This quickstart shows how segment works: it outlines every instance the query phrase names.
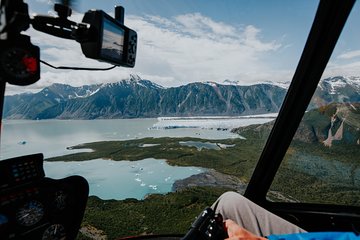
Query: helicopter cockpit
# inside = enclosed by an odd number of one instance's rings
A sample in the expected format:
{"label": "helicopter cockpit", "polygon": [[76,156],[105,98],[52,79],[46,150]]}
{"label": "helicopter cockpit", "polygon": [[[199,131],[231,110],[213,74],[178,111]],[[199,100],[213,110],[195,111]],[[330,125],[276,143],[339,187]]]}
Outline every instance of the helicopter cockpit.
{"label": "helicopter cockpit", "polygon": [[[308,231],[348,231],[358,234],[360,230],[360,166],[358,162],[360,139],[360,62],[348,62],[360,56],[355,40],[340,41],[341,34],[356,31],[350,36],[358,40],[357,31],[346,29],[347,24],[357,22],[351,16],[359,13],[355,0],[339,0],[300,4],[304,11],[315,18],[300,18],[303,12],[288,8],[288,18],[294,11],[294,26],[307,25],[303,48],[290,82],[277,83],[265,81],[243,85],[228,79],[221,83],[211,80],[212,77],[246,78],[258,72],[264,61],[272,62],[272,55],[264,55],[259,62],[259,52],[279,51],[277,57],[289,57],[284,52],[299,40],[294,38],[287,42],[285,33],[281,43],[258,37],[260,30],[252,25],[227,25],[222,21],[203,16],[200,12],[184,14],[188,8],[177,2],[183,14],[166,18],[151,10],[140,17],[131,15],[130,24],[125,25],[125,9],[121,5],[112,9],[114,17],[105,10],[89,10],[80,16],[78,12],[73,15],[71,1],[53,4],[54,10],[45,15],[38,15],[22,0],[0,0],[0,81],[2,121],[1,125],[0,198],[0,239],[226,239],[221,217],[209,207],[220,194],[229,190],[238,192],[264,208]],[[73,73],[81,71],[91,72],[84,77],[95,83],[75,86],[60,83],[39,85],[43,89],[35,92],[6,95],[5,90],[7,86],[29,87],[43,78],[59,80],[55,73],[46,72],[47,77],[39,70],[41,66],[67,72],[61,77],[70,79]],[[56,55],[62,56],[60,41],[75,42],[85,57],[105,65],[84,66],[58,66],[42,59],[42,53],[52,61]],[[101,73],[115,69],[133,69],[137,62],[146,76],[157,78],[158,83],[143,79],[132,71],[128,79],[119,81],[120,71],[111,73],[112,80],[105,83],[95,82]],[[233,9],[224,2],[202,6],[207,14],[223,10],[246,19],[254,14],[245,2],[235,3],[245,6],[241,12]],[[33,43],[35,31],[59,41],[50,49],[46,38],[42,38],[41,47]],[[280,77],[284,80],[290,74],[271,69],[265,74],[257,74],[256,78]],[[286,9],[276,0],[274,6],[263,3],[267,8],[257,13],[264,16],[264,25],[277,15],[265,16],[270,7]],[[25,130],[34,135],[37,145],[27,139],[28,135],[20,135],[22,139],[10,139]],[[190,76],[197,77],[197,81],[178,86],[175,78],[186,79]],[[150,36],[161,37],[167,35],[165,51]],[[338,72],[337,63],[348,70],[350,77],[335,76]],[[164,16],[170,15],[167,1],[159,0],[158,4],[164,6]],[[84,60],[75,53],[68,60],[74,64]],[[180,51],[188,51],[186,60],[174,58]],[[59,152],[46,143],[52,141],[63,148]],[[239,73],[228,75],[227,71],[235,71],[237,64],[242,66]],[[273,62],[272,68],[291,63]],[[163,60],[172,57],[177,67]],[[159,84],[166,82],[174,83],[166,88]],[[284,20],[274,19],[281,25],[287,25]],[[148,4],[140,0],[135,7]],[[46,3],[32,0],[33,5]],[[217,65],[222,74],[214,73]],[[116,185],[125,182],[122,190]],[[335,49],[339,45],[343,48],[341,52]],[[140,51],[147,53],[138,58]],[[158,51],[164,59],[155,55]]]}

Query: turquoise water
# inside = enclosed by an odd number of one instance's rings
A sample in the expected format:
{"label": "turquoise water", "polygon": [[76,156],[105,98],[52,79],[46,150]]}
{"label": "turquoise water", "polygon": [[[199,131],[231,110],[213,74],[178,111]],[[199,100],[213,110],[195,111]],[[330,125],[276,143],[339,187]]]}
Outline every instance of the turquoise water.
{"label": "turquoise water", "polygon": [[154,193],[166,193],[171,191],[174,180],[183,179],[195,174],[205,171],[195,167],[176,167],[168,165],[165,160],[147,159],[139,161],[116,161],[99,159],[90,161],[78,162],[45,162],[44,167],[47,176],[55,179],[73,175],[80,175],[86,178],[89,183],[90,189],[90,195],[95,195],[103,199],[121,199],[130,198],[143,199],[146,195]]}

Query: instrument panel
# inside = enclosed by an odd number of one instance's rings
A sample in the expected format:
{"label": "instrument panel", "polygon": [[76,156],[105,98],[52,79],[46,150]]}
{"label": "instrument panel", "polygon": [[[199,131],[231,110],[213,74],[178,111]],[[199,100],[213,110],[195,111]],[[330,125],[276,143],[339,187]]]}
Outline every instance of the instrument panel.
{"label": "instrument panel", "polygon": [[75,239],[79,229],[84,213],[88,195],[88,183],[83,177],[77,176],[72,176],[58,180],[46,178],[43,169],[43,154],[37,154],[0,161],[0,239],[31,239],[54,240]]}

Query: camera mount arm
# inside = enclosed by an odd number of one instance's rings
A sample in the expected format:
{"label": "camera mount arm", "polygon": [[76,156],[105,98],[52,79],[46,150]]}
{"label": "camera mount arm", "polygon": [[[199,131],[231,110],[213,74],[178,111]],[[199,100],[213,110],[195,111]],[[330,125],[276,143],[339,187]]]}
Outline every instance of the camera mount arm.
{"label": "camera mount arm", "polygon": [[34,16],[31,20],[31,24],[33,28],[39,31],[55,36],[62,38],[69,39],[75,39],[73,35],[74,30],[78,29],[78,24],[68,19],[69,16],[71,16],[72,12],[71,8],[67,6],[59,4],[55,4],[54,9],[58,14],[58,17],[46,16],[38,15]]}

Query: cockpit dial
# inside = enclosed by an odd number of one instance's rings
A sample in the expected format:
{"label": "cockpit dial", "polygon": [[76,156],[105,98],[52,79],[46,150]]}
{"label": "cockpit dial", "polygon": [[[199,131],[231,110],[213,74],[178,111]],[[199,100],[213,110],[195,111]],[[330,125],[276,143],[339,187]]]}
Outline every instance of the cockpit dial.
{"label": "cockpit dial", "polygon": [[54,224],[50,226],[44,231],[42,238],[42,240],[65,240],[66,238],[66,232],[64,226],[60,224]]}
{"label": "cockpit dial", "polygon": [[17,222],[21,225],[26,226],[30,226],[34,225],[40,221],[43,218],[44,214],[44,209],[43,205],[39,202],[35,200],[31,200],[23,205],[17,212],[16,216]]}

